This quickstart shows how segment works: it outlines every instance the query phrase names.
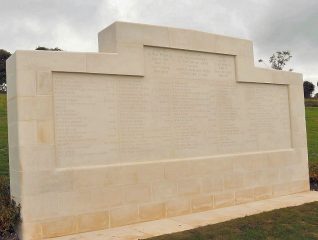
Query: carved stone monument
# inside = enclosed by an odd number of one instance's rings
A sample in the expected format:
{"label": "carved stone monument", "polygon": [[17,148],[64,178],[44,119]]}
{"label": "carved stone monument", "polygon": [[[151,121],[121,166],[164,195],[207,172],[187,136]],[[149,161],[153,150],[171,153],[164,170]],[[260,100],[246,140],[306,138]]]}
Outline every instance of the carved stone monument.
{"label": "carved stone monument", "polygon": [[23,239],[40,239],[108,228],[222,207],[309,190],[306,137],[302,83],[302,75],[297,73],[255,68],[253,61],[253,47],[251,41],[238,39],[189,30],[116,22],[99,33],[99,53],[85,53],[34,51],[18,51],[8,60],[8,106],[11,190],[14,197],[22,206],[22,221],[21,232]]}

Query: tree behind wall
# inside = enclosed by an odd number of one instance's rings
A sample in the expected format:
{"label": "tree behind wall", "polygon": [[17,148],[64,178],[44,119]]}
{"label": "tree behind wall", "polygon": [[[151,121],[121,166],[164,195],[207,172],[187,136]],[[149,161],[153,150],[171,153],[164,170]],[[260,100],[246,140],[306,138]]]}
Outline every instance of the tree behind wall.
{"label": "tree behind wall", "polygon": [[278,51],[272,55],[269,60],[270,63],[272,68],[278,70],[282,70],[285,66],[286,64],[292,57],[289,51]]}
{"label": "tree behind wall", "polygon": [[[290,60],[292,57],[290,51],[278,51],[274,53],[273,53],[271,57],[269,59],[269,63],[271,64],[271,68],[274,69],[279,70],[283,70],[286,65]],[[304,97],[307,98],[311,98],[313,93],[315,89],[315,85],[312,83],[308,81],[304,81],[303,85],[304,93]],[[268,67],[262,58],[258,60],[259,63],[263,63],[266,67]],[[318,97],[317,93],[314,97],[316,98]],[[293,69],[289,69],[289,71],[293,71]],[[317,81],[317,85],[318,87],[318,83]]]}
{"label": "tree behind wall", "polygon": [[53,48],[50,48],[39,46],[34,50],[38,50],[51,51],[63,51],[63,50],[57,47]]}
{"label": "tree behind wall", "polygon": [[11,55],[11,53],[3,49],[0,49],[0,92],[6,92],[6,61]]}
{"label": "tree behind wall", "polygon": [[[271,64],[271,68],[274,69],[279,70],[283,70],[285,66],[290,60],[292,57],[291,52],[287,50],[288,51],[278,51],[272,54],[272,55],[269,59],[269,63]],[[267,67],[268,67],[266,63],[265,63],[263,59],[259,59],[258,62],[262,63]],[[289,69],[289,71],[293,71],[293,69]]]}
{"label": "tree behind wall", "polygon": [[303,85],[304,93],[304,97],[307,98],[311,98],[311,96],[315,89],[315,85],[313,83],[308,81],[304,81]]}

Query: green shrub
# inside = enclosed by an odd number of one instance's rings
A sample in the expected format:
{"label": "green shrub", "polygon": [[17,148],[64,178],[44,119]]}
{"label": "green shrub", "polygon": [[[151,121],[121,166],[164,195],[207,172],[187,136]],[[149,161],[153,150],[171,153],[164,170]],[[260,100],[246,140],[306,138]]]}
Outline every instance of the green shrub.
{"label": "green shrub", "polygon": [[6,177],[0,176],[0,239],[5,239],[15,234],[15,230],[17,226],[21,220],[20,215],[20,205],[17,205],[15,201],[11,199],[10,192],[10,188],[9,179]]}
{"label": "green shrub", "polygon": [[309,166],[309,171],[310,179],[311,189],[314,190],[318,191],[318,163],[316,162],[312,163],[310,163]]}
{"label": "green shrub", "polygon": [[309,169],[310,177],[311,179],[317,181],[318,183],[318,163],[316,162],[312,163],[309,164]]}

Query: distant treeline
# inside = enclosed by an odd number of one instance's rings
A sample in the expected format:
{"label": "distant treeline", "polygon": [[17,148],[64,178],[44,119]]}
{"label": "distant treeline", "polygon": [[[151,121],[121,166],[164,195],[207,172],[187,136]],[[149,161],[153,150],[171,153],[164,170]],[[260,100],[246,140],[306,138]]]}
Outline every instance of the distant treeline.
{"label": "distant treeline", "polygon": [[305,99],[305,106],[308,107],[318,107],[318,98],[313,98],[309,99]]}

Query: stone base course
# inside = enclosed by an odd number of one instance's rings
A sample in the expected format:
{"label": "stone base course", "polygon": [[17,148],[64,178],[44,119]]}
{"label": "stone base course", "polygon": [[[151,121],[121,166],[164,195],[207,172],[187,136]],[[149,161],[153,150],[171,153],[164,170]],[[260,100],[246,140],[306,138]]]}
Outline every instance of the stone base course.
{"label": "stone base course", "polygon": [[318,201],[318,192],[304,192],[286,196],[278,197],[270,199],[257,201],[224,208],[186,215],[148,222],[135,224],[122,227],[118,227],[106,230],[68,236],[55,238],[51,240],[103,240],[107,239],[112,240],[132,240],[145,239],[151,237],[188,230],[199,227],[222,222],[237,218],[256,214],[281,208],[297,206],[307,203]]}

